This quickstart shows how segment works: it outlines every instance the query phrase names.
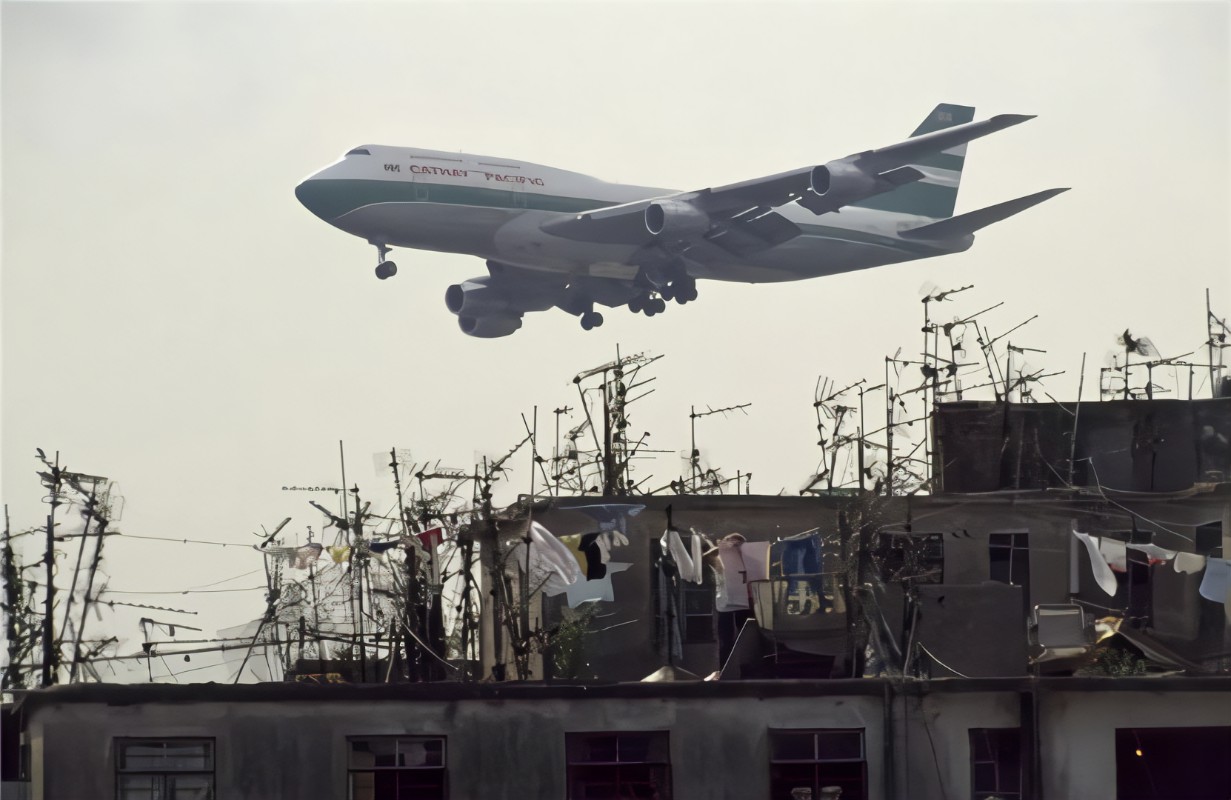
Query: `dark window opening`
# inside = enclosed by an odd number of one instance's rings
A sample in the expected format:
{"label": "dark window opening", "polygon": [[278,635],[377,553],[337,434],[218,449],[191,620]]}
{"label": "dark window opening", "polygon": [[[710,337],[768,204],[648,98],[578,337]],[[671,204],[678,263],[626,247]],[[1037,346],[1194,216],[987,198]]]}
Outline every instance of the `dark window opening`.
{"label": "dark window opening", "polygon": [[445,741],[443,737],[382,736],[378,737],[348,737],[348,768],[349,800],[444,800],[447,796],[447,778],[445,756]]}
{"label": "dark window opening", "polygon": [[866,759],[864,749],[864,731],[860,729],[824,729],[820,730],[778,730],[770,732],[770,796],[771,800],[794,800],[796,790],[809,789],[813,798],[821,798],[821,790],[827,787],[840,787],[842,800],[867,800]]}
{"label": "dark window opening", "polygon": [[989,579],[1022,588],[1023,615],[1028,617],[1031,606],[1030,593],[1030,566],[1028,536],[1027,532],[1014,532],[1010,533],[990,533],[989,538]]}
{"label": "dark window opening", "polygon": [[1183,798],[1187,800],[1225,800],[1231,796],[1231,772],[1226,763],[1231,750],[1231,727],[1193,727],[1189,728],[1133,728],[1117,729],[1115,733],[1116,779],[1116,800],[1146,800],[1150,798]]}
{"label": "dark window opening", "polygon": [[568,800],[599,800],[631,798],[670,800],[672,794],[668,732],[606,732],[602,733],[571,733],[566,735]]}
{"label": "dark window opening", "polygon": [[942,533],[902,533],[881,533],[876,553],[881,567],[881,578],[886,581],[912,580],[915,584],[943,584],[944,572],[944,541]]}
{"label": "dark window opening", "polygon": [[680,591],[679,606],[682,610],[684,620],[683,631],[685,643],[710,643],[716,640],[715,611],[715,590],[713,570],[706,567],[703,571],[703,583],[697,584],[687,581],[680,581]]}
{"label": "dark window opening", "polygon": [[1021,800],[1021,741],[1019,728],[969,729],[971,776],[971,800]]}
{"label": "dark window opening", "polygon": [[171,738],[167,739],[120,739],[116,741],[116,795],[119,800],[152,800],[164,798],[190,798],[194,800],[213,800],[215,787],[214,739]]}
{"label": "dark window opening", "polygon": [[371,155],[368,149],[361,147],[350,150],[346,154],[347,156],[354,155]]}

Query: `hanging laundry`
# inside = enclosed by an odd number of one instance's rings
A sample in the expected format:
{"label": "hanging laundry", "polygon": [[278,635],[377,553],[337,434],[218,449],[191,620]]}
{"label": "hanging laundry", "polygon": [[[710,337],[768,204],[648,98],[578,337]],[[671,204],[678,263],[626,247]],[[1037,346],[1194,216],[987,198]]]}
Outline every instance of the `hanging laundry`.
{"label": "hanging laundry", "polygon": [[566,587],[567,601],[569,607],[574,608],[584,602],[601,601],[611,602],[615,600],[612,580],[612,576],[616,573],[624,571],[631,567],[632,563],[610,562],[605,565],[606,573],[603,578],[595,580],[585,580],[579,581]]}
{"label": "hanging laundry", "polygon": [[690,555],[693,562],[696,577],[694,582],[702,584],[706,568],[703,559],[703,552],[705,548],[706,540],[704,536],[693,529],[691,532]]}
{"label": "hanging laundry", "polygon": [[1228,603],[1228,596],[1231,589],[1231,561],[1212,557],[1207,559],[1206,570],[1199,589],[1200,596],[1208,600],[1219,603]]}
{"label": "hanging laundry", "polygon": [[1098,586],[1109,596],[1114,596],[1118,586],[1117,581],[1108,563],[1101,552],[1099,538],[1077,531],[1074,526],[1071,531],[1076,538],[1085,546],[1088,553],[1093,575]]}
{"label": "hanging laundry", "polygon": [[1203,570],[1206,566],[1206,556],[1180,552],[1176,554],[1173,564],[1174,570],[1178,573],[1192,574]]}
{"label": "hanging laundry", "polygon": [[685,547],[678,531],[673,529],[667,529],[659,541],[663,554],[675,565],[681,580],[697,583],[701,583],[703,578],[701,559],[694,560],[688,548]]}
{"label": "hanging laundry", "polygon": [[349,558],[351,549],[350,546],[333,546],[326,549],[330,556],[334,564],[341,564],[346,563]]}
{"label": "hanging laundry", "polygon": [[1114,572],[1127,573],[1127,548],[1125,542],[1107,537],[1101,537],[1098,545],[1101,556]]}
{"label": "hanging laundry", "polygon": [[805,533],[782,539],[770,545],[770,577],[779,578],[795,575],[814,575],[822,572],[821,537],[819,533]]}
{"label": "hanging laundry", "polygon": [[421,544],[429,553],[434,552],[435,548],[441,544],[444,538],[444,529],[440,527],[435,527],[418,534],[414,534]]}
{"label": "hanging laundry", "polygon": [[288,563],[290,567],[297,569],[308,569],[311,563],[317,560],[322,553],[323,547],[320,543],[311,543],[294,549],[294,557],[288,557]]}
{"label": "hanging laundry", "polygon": [[594,505],[572,506],[560,510],[576,511],[584,514],[597,522],[600,532],[609,532],[613,534],[609,539],[612,546],[628,544],[627,531],[627,521],[629,517],[635,516],[645,509],[645,505],[619,504],[596,504]]}
{"label": "hanging laundry", "polygon": [[609,551],[604,551],[599,542],[600,533],[588,533],[563,536],[559,538],[569,549],[577,560],[579,564],[583,566],[586,580],[600,580],[608,573],[606,563],[609,559]]}
{"label": "hanging laundry", "polygon": [[741,534],[732,534],[719,541],[719,559],[722,566],[722,591],[716,592],[716,610],[721,612],[749,608],[749,582],[768,579],[769,542],[748,542]]}
{"label": "hanging laundry", "polygon": [[1138,544],[1128,543],[1126,548],[1144,553],[1147,556],[1149,565],[1161,564],[1171,560],[1176,557],[1177,553],[1157,546],[1151,543],[1143,544]]}
{"label": "hanging laundry", "polygon": [[402,544],[401,539],[397,540],[391,540],[380,542],[372,541],[368,542],[368,549],[375,554],[382,554]]}
{"label": "hanging laundry", "polygon": [[[533,588],[542,590],[550,596],[561,592],[582,578],[583,574],[578,561],[568,547],[537,522],[531,522],[529,536],[530,581]],[[508,551],[505,558],[506,572],[525,571],[527,560],[526,543],[522,540]]]}

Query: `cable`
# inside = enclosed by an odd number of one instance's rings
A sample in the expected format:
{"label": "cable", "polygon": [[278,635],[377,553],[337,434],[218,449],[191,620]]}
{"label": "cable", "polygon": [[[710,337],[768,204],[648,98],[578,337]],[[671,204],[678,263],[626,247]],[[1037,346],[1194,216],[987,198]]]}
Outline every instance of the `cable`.
{"label": "cable", "polygon": [[961,678],[967,678],[971,677],[963,674],[949,666],[942,661],[932,653],[920,642],[916,642],[917,646],[938,664]]}
{"label": "cable", "polygon": [[239,592],[243,591],[268,590],[269,587],[265,585],[260,586],[231,589],[182,590],[166,591],[150,591],[118,590],[106,589],[104,593],[111,594],[159,595],[178,594],[213,593]]}
{"label": "cable", "polygon": [[170,542],[177,543],[211,545],[225,547],[237,547],[244,548],[248,546],[242,544],[190,539],[185,538],[159,537],[135,535],[131,534],[117,533],[116,535],[129,539],[135,539]]}
{"label": "cable", "polygon": [[263,572],[263,568],[245,573],[198,587],[192,587],[187,591],[196,591],[224,583],[244,577]]}
{"label": "cable", "polygon": [[1086,459],[1094,476],[1095,484],[1102,499],[1133,516],[1159,529],[1195,544],[1195,539],[1173,530],[1111,499],[1105,492],[1100,480],[1092,457],[1087,457]]}

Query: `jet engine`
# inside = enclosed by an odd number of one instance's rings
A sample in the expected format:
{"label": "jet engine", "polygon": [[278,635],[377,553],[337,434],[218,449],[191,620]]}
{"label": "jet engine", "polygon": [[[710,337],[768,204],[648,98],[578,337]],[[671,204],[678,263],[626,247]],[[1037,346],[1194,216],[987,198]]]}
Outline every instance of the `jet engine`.
{"label": "jet engine", "polygon": [[827,205],[839,207],[867,198],[884,191],[877,175],[868,173],[851,164],[840,161],[814,167],[810,176],[811,190],[824,199]]}
{"label": "jet engine", "polygon": [[521,327],[521,317],[525,312],[543,311],[553,307],[560,298],[564,288],[556,279],[540,280],[523,274],[516,276],[487,276],[470,279],[447,287],[445,300],[448,310],[458,316],[459,327],[466,334],[483,338],[493,338],[509,335]]}
{"label": "jet engine", "polygon": [[683,238],[706,233],[711,227],[710,217],[687,201],[668,199],[651,202],[646,208],[644,214],[646,228],[653,236],[665,236],[671,238]]}
{"label": "jet engine", "polygon": [[497,338],[510,335],[519,329],[522,325],[521,315],[497,314],[477,317],[463,316],[458,317],[459,326],[462,332],[468,335],[480,338]]}

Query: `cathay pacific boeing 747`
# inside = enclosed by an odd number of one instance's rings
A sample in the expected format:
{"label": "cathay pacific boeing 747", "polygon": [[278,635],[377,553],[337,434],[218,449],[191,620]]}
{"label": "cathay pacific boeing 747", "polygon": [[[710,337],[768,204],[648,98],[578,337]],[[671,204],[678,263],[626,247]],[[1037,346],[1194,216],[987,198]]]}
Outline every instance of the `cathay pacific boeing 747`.
{"label": "cathay pacific boeing 747", "polygon": [[604,323],[595,306],[622,307],[651,316],[664,311],[668,300],[683,304],[698,298],[698,279],[755,283],[800,280],[963,251],[971,246],[976,231],[1053,197],[1066,189],[1051,189],[953,217],[967,142],[1033,118],[1021,115],[1001,115],[974,123],[973,108],[941,103],[906,141],[804,168],[724,186],[684,192],[606,182],[580,174],[516,160],[380,145],[362,145],[298,185],[295,195],[314,215],[378,248],[377,278],[396,275],[389,248],[402,247],[472,255],[486,260],[489,274],[448,287],[444,301],[466,335],[502,337],[520,329],[524,314],[556,307],[576,316],[587,331]]}

